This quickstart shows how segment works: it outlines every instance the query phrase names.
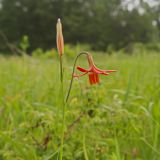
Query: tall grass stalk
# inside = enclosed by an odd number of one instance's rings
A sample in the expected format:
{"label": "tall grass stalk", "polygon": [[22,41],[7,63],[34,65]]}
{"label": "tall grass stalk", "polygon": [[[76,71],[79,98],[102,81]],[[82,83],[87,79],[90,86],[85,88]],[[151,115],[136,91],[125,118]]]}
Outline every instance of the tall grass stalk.
{"label": "tall grass stalk", "polygon": [[121,160],[120,151],[119,144],[117,138],[117,136],[115,136],[115,144],[116,154],[117,160]]}
{"label": "tall grass stalk", "polygon": [[86,139],[85,141],[86,136],[85,132],[85,128],[84,127],[83,136],[83,149],[85,160],[89,160],[86,147]]}

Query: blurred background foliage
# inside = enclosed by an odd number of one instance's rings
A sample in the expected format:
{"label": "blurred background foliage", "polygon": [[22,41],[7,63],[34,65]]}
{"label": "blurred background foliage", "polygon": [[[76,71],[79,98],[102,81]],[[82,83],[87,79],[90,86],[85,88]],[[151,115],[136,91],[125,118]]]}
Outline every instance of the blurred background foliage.
{"label": "blurred background foliage", "polygon": [[45,50],[55,48],[55,41],[56,33],[55,27],[58,16],[62,19],[65,42],[67,44],[75,45],[76,44],[86,46],[89,44],[91,50],[107,51],[110,53],[114,50],[124,49],[128,53],[133,53],[133,48],[137,43],[141,45],[146,44],[153,49],[159,50],[160,34],[160,0],[84,0],[0,0],[0,51],[7,51],[9,47],[5,44],[10,43],[17,46],[31,54],[33,50]]}

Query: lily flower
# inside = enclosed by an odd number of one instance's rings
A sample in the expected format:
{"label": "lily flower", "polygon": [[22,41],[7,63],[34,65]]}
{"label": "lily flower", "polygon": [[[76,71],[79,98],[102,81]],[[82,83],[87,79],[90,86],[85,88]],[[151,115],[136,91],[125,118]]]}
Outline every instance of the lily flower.
{"label": "lily flower", "polygon": [[64,42],[62,30],[62,26],[60,18],[57,20],[57,35],[56,39],[57,43],[57,47],[59,55],[60,55],[61,57],[64,52]]}
{"label": "lily flower", "polygon": [[112,72],[116,72],[116,70],[103,70],[96,67],[95,65],[91,54],[88,54],[87,57],[89,65],[89,69],[85,69],[81,67],[78,66],[77,69],[78,70],[83,73],[79,75],[75,74],[72,76],[76,77],[80,77],[86,75],[87,73],[89,77],[89,81],[91,85],[94,84],[96,84],[100,82],[99,78],[99,74],[105,75],[106,76],[110,74]]}

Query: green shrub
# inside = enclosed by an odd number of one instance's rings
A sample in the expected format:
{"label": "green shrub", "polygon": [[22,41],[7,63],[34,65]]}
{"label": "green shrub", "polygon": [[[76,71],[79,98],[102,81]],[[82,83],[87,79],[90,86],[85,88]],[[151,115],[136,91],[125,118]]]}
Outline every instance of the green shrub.
{"label": "green shrub", "polygon": [[134,43],[131,43],[125,47],[121,49],[122,51],[128,54],[132,54],[147,53],[152,53],[150,52],[160,53],[160,42],[154,43],[149,43],[145,44],[138,42]]}
{"label": "green shrub", "polygon": [[19,45],[22,50],[22,51],[26,53],[28,48],[30,47],[29,39],[27,35],[24,35],[22,38],[22,39]]}
{"label": "green shrub", "polygon": [[[78,44],[74,46],[75,45],[66,44],[64,47],[64,51],[65,57],[70,58],[68,59],[72,58],[71,59],[75,58],[75,57],[79,52],[84,51],[90,51],[90,46],[88,45],[82,45]],[[33,51],[32,52],[32,56],[35,57],[39,57],[47,59],[48,58],[58,57],[58,53],[56,48],[53,48],[49,50],[44,51],[43,49],[39,48],[38,48]]]}
{"label": "green shrub", "polygon": [[37,57],[47,59],[51,58],[58,57],[58,53],[57,50],[53,49],[55,48],[49,50],[43,51],[43,49],[39,48],[38,48],[32,52],[32,55],[33,57]]}

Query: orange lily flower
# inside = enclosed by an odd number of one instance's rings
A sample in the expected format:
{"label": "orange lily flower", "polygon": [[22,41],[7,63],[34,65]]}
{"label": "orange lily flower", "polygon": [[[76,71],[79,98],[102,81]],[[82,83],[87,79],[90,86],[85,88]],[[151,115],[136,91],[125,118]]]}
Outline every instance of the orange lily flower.
{"label": "orange lily flower", "polygon": [[110,74],[108,73],[115,72],[117,71],[115,70],[103,70],[96,67],[95,65],[91,54],[88,54],[87,57],[90,69],[89,67],[89,69],[85,69],[81,67],[78,66],[77,68],[80,72],[84,73],[79,75],[75,74],[72,76],[76,77],[80,77],[86,75],[87,73],[89,77],[89,81],[91,85],[94,84],[96,84],[100,82],[99,78],[99,74],[106,75],[106,76]]}

